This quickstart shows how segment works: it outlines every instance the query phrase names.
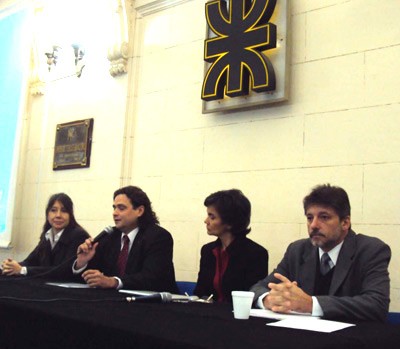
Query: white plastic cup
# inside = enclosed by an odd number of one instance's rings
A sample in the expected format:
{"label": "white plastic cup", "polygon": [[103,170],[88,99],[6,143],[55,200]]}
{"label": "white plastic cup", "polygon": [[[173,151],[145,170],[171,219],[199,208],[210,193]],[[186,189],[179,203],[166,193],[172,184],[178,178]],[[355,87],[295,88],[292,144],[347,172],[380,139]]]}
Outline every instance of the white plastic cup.
{"label": "white plastic cup", "polygon": [[248,291],[231,291],[233,303],[234,318],[237,319],[249,319],[250,313],[250,312],[255,294],[254,292]]}

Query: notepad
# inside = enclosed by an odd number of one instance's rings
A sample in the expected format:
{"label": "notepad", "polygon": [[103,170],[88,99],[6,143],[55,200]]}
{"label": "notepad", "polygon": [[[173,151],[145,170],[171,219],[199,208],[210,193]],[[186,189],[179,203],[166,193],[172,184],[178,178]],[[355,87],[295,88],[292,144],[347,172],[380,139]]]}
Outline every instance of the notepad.
{"label": "notepad", "polygon": [[306,330],[320,332],[328,333],[340,330],[348,327],[355,326],[355,324],[346,323],[315,318],[310,317],[308,318],[292,317],[272,323],[265,324],[268,326],[282,327],[296,329]]}

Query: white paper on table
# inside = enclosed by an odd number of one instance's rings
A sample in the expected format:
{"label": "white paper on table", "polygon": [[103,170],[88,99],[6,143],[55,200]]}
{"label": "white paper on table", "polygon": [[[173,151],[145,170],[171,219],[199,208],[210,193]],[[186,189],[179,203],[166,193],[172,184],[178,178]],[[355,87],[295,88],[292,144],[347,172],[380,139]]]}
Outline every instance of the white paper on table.
{"label": "white paper on table", "polygon": [[296,317],[313,319],[317,319],[320,317],[312,317],[311,314],[307,313],[291,312],[287,314],[273,312],[273,311],[266,309],[251,309],[250,312],[250,316],[267,318],[272,319],[281,320]]}
{"label": "white paper on table", "polygon": [[91,287],[87,284],[79,283],[60,283],[52,282],[48,282],[45,284],[52,286],[62,287],[67,288],[89,288]]}
{"label": "white paper on table", "polygon": [[138,296],[147,296],[156,294],[159,292],[152,291],[136,290],[120,289],[119,291],[120,293],[124,293],[133,295]]}
{"label": "white paper on table", "polygon": [[268,326],[272,326],[289,328],[307,330],[321,332],[329,333],[331,332],[340,330],[348,327],[355,326],[355,324],[346,323],[334,321],[326,320],[315,318],[314,319],[310,318],[304,318],[302,319],[298,317],[292,317],[283,320],[272,323],[265,324]]}

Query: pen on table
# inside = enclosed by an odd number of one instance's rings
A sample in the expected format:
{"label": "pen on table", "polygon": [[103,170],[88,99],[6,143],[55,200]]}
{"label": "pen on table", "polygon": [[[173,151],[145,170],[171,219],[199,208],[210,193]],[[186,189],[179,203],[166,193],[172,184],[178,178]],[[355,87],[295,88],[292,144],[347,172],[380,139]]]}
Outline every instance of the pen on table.
{"label": "pen on table", "polygon": [[189,296],[189,295],[186,291],[185,294],[188,298]]}
{"label": "pen on table", "polygon": [[206,301],[210,301],[212,299],[213,295],[212,293],[206,300]]}

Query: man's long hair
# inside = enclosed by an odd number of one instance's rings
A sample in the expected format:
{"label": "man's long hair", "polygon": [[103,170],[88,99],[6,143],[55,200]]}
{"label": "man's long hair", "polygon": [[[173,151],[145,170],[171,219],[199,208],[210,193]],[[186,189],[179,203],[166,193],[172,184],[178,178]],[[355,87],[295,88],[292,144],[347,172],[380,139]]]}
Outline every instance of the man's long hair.
{"label": "man's long hair", "polygon": [[138,219],[138,226],[143,229],[151,224],[159,224],[158,218],[152,208],[151,203],[147,195],[141,188],[134,186],[127,186],[119,189],[114,192],[114,200],[116,196],[124,194],[128,197],[132,205],[135,209],[140,206],[144,206],[144,211],[142,215]]}

